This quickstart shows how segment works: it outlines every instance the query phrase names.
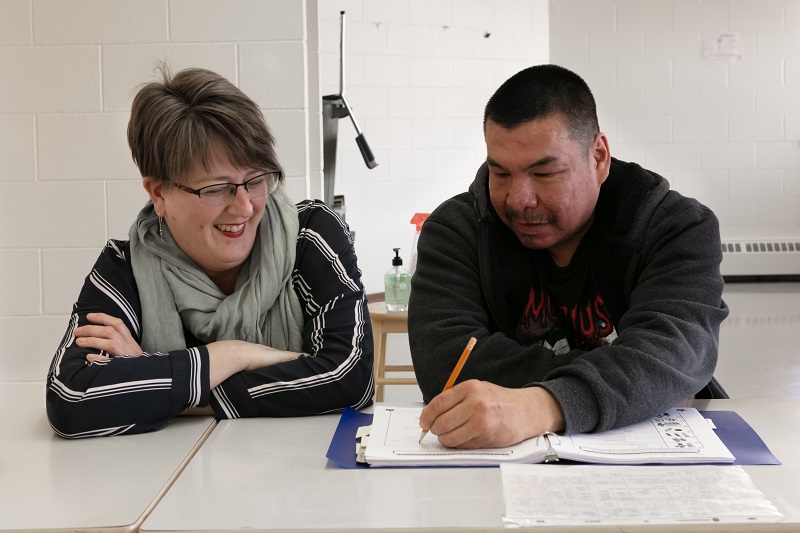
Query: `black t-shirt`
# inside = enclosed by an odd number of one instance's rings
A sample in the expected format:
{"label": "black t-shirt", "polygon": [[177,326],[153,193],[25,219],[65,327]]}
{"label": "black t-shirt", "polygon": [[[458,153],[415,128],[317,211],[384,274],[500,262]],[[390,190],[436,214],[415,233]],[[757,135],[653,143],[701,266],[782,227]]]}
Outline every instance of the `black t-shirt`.
{"label": "black t-shirt", "polygon": [[541,344],[559,354],[565,354],[574,349],[587,350],[610,344],[617,336],[613,318],[608,310],[590,267],[590,239],[584,239],[567,267],[558,267],[546,250],[531,250],[532,277],[528,293],[519,312],[519,320],[515,334],[518,342],[524,345]]}

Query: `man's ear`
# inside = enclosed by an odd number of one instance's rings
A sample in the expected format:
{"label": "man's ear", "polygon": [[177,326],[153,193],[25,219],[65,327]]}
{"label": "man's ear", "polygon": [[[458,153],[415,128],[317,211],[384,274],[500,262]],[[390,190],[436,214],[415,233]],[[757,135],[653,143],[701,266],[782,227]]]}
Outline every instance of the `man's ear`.
{"label": "man's ear", "polygon": [[166,216],[165,209],[164,190],[162,181],[150,176],[145,176],[143,179],[143,186],[147,192],[154,206],[156,214],[160,217]]}
{"label": "man's ear", "polygon": [[604,133],[600,132],[595,136],[591,149],[591,156],[599,186],[604,183],[610,171],[611,158],[608,140]]}

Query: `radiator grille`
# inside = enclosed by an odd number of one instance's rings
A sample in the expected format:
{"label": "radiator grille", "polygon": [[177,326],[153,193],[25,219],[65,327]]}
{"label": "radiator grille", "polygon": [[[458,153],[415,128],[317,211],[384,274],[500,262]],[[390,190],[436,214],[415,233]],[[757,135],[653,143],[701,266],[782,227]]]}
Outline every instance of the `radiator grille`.
{"label": "radiator grille", "polygon": [[721,243],[722,255],[721,272],[727,280],[761,278],[777,277],[783,279],[800,279],[800,238],[796,239],[742,240],[728,240]]}
{"label": "radiator grille", "polygon": [[789,252],[800,253],[800,242],[794,241],[750,241],[748,242],[722,242],[721,246],[723,253],[780,253]]}

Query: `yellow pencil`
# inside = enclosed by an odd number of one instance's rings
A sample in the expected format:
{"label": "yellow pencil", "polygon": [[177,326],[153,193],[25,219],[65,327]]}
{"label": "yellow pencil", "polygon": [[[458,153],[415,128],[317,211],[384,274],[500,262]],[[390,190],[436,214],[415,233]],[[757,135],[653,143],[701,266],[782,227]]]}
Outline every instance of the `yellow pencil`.
{"label": "yellow pencil", "polygon": [[[453,386],[477,341],[476,337],[471,337],[461,355],[456,365],[450,375],[442,391],[445,392]],[[419,441],[421,443],[428,431],[428,429],[423,429]]]}

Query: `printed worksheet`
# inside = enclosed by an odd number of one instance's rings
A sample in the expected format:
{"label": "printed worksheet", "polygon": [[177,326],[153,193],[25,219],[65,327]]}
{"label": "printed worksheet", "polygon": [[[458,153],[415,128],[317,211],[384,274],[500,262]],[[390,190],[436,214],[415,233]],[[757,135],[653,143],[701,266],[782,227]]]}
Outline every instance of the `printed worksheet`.
{"label": "printed worksheet", "polygon": [[666,462],[724,462],[727,456],[732,463],[733,457],[699,412],[691,408],[675,408],[660,414],[642,423],[594,434],[578,434],[560,437],[556,437],[558,452],[562,457],[584,462],[627,464],[636,464]]}
{"label": "printed worksheet", "polygon": [[555,462],[565,460],[593,463],[616,464],[717,463],[732,463],[734,458],[700,413],[693,408],[677,408],[669,410],[641,423],[596,434],[581,434],[564,436],[548,433],[508,447],[476,450],[461,450],[443,447],[434,434],[428,434],[420,444],[419,416],[422,407],[398,407],[387,405],[376,405],[368,446],[364,453],[365,461],[372,466],[495,465],[508,462],[523,463]]}
{"label": "printed worksheet", "polygon": [[738,522],[777,522],[782,515],[753,482],[742,467],[705,465],[685,466],[617,466],[504,464],[500,466],[505,510],[504,525],[511,527],[526,527],[543,525],[626,524],[656,524]]}

